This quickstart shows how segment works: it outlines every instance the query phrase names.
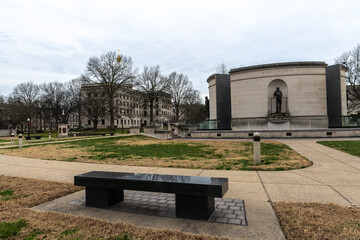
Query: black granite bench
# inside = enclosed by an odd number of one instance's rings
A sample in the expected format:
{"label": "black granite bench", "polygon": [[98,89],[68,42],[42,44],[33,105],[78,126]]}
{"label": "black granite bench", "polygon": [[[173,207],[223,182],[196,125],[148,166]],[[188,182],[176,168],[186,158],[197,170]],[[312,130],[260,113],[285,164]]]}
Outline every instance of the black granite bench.
{"label": "black granite bench", "polygon": [[228,179],[224,178],[189,176],[150,174],[133,173],[112,172],[94,171],[74,176],[74,184],[78,186],[86,186],[86,206],[102,208],[108,208],[124,200],[124,189],[132,190],[171,193],[175,194],[176,213],[176,217],[196,219],[209,219],[215,208],[215,202],[214,197],[222,197],[228,191]]}

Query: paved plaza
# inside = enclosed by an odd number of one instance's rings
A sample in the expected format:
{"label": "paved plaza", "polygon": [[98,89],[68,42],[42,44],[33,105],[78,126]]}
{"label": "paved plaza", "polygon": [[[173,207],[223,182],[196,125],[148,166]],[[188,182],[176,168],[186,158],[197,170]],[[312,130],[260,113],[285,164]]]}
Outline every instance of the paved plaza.
{"label": "paved plaza", "polygon": [[[343,206],[360,206],[360,158],[317,144],[315,139],[286,139],[281,141],[309,159],[314,163],[311,167],[296,170],[284,171],[229,171],[184,169],[128,166],[51,161],[0,155],[0,175],[24,177],[53,181],[73,183],[74,175],[94,170],[101,171],[109,171],[168,174],[200,176],[223,177],[229,178],[229,189],[224,198],[244,203],[244,214],[247,224],[226,224],[216,223],[213,216],[214,222],[200,221],[159,216],[159,214],[143,214],[120,211],[118,205],[111,209],[103,209],[87,208],[80,203],[84,196],[84,190],[37,207],[36,210],[49,210],[116,221],[123,221],[144,227],[161,228],[169,228],[196,233],[204,233],[228,236],[235,239],[284,239],[284,238],[270,202],[284,201],[334,203]],[[226,218],[225,222],[229,223],[231,218]],[[219,214],[226,214],[217,210]],[[155,201],[163,200],[159,198]]]}

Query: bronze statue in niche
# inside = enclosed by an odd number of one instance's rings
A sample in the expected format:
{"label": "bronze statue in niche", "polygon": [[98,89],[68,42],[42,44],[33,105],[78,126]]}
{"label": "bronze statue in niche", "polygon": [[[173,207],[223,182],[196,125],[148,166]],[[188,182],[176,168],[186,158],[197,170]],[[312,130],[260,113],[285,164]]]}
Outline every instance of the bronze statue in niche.
{"label": "bronze statue in niche", "polygon": [[276,113],[281,113],[282,97],[283,95],[281,91],[280,92],[280,87],[276,87],[276,89],[273,95],[276,100]]}

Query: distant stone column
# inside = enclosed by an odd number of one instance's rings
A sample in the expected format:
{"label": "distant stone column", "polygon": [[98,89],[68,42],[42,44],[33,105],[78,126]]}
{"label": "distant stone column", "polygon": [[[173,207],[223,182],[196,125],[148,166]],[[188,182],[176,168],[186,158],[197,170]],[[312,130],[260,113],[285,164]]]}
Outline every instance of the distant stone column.
{"label": "distant stone column", "polygon": [[19,134],[18,139],[19,137],[19,148],[22,148],[23,146],[23,138],[22,134]]}
{"label": "distant stone column", "polygon": [[261,162],[261,157],[260,140],[260,133],[256,132],[255,132],[253,136],[253,138],[254,144],[253,142],[254,148],[254,164],[260,164]]}

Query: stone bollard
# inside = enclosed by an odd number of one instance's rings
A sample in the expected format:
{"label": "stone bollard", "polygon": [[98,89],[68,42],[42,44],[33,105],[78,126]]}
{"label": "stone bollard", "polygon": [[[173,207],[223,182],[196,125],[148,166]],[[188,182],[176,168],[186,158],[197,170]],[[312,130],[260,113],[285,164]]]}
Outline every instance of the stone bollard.
{"label": "stone bollard", "polygon": [[73,137],[75,138],[76,137],[76,133],[74,133]]}
{"label": "stone bollard", "polygon": [[261,162],[260,151],[261,153],[260,148],[260,133],[256,132],[253,134],[253,138],[254,144],[253,142],[254,152],[254,162],[255,166],[256,164],[260,164]]}
{"label": "stone bollard", "polygon": [[23,138],[22,134],[19,134],[18,139],[19,137],[19,148],[22,148],[23,146]]}
{"label": "stone bollard", "polygon": [[51,137],[51,132],[49,132],[49,140],[51,140],[52,136]]}
{"label": "stone bollard", "polygon": [[15,142],[15,138],[14,140],[15,134],[13,133],[11,133],[11,144],[14,144]]}

